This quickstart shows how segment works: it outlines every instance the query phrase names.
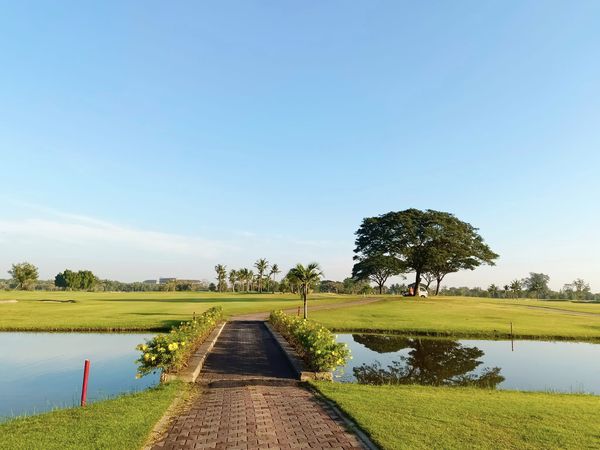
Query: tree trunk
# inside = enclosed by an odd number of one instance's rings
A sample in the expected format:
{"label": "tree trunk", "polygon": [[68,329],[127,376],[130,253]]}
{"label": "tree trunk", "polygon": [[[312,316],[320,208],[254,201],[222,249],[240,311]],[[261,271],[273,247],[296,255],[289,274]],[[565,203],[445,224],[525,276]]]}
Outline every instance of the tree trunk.
{"label": "tree trunk", "polygon": [[436,285],[435,296],[438,296],[441,283],[445,275],[443,275],[441,276],[436,278]]}
{"label": "tree trunk", "polygon": [[420,271],[416,271],[415,285],[414,288],[413,296],[419,296],[419,289],[421,281],[421,273]]}
{"label": "tree trunk", "polygon": [[379,284],[378,286],[379,290],[379,294],[382,295],[383,291],[382,293],[383,289],[383,284]]}
{"label": "tree trunk", "polygon": [[308,317],[307,297],[307,288],[303,288],[302,292],[303,296],[304,315],[304,319],[307,319]]}

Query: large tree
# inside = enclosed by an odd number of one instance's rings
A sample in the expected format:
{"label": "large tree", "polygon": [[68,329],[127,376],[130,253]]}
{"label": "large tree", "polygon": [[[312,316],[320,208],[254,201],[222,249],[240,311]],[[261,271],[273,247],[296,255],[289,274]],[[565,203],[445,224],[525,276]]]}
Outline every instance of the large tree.
{"label": "large tree", "polygon": [[392,256],[386,255],[376,255],[364,258],[354,257],[359,261],[353,266],[352,273],[352,277],[359,281],[363,281],[368,280],[376,283],[380,294],[382,294],[385,283],[389,277],[402,273],[404,267],[398,259]]}
{"label": "large tree", "polygon": [[418,294],[423,272],[435,273],[439,285],[446,274],[463,269],[472,270],[482,264],[491,264],[499,256],[491,251],[473,226],[460,220],[450,213],[432,210],[407,209],[399,212],[391,212],[375,217],[365,218],[356,233],[357,237],[355,252],[360,260],[381,255],[389,256],[398,260],[407,270],[415,273],[414,293]]}
{"label": "large tree", "polygon": [[307,301],[309,292],[320,280],[323,274],[318,264],[316,263],[311,263],[306,266],[298,264],[288,272],[287,277],[292,283],[296,284],[302,296],[304,309],[304,319],[307,319],[308,315],[308,306]]}
{"label": "large tree", "polygon": [[27,290],[31,288],[33,284],[37,281],[38,277],[38,268],[30,263],[25,262],[13,264],[11,269],[7,272],[12,276],[13,281],[16,283],[17,288],[23,290]]}
{"label": "large tree", "polygon": [[524,280],[525,286],[529,293],[534,294],[536,298],[540,299],[545,297],[549,291],[548,285],[550,278],[547,274],[530,272],[529,277]]}

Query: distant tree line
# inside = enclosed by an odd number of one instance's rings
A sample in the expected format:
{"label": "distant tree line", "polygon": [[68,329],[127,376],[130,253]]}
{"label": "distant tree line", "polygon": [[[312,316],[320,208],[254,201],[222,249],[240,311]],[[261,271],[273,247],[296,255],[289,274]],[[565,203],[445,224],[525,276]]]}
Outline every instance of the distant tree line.
{"label": "distant tree line", "polygon": [[572,282],[565,284],[562,289],[556,291],[549,288],[549,283],[550,279],[549,275],[542,273],[531,272],[528,277],[521,279],[516,279],[507,284],[500,286],[492,284],[486,289],[479,287],[472,288],[466,287],[444,287],[440,292],[441,295],[452,296],[464,296],[498,298],[514,299],[519,298],[542,299],[570,300],[581,301],[600,301],[600,293],[592,293],[589,284],[579,277]]}

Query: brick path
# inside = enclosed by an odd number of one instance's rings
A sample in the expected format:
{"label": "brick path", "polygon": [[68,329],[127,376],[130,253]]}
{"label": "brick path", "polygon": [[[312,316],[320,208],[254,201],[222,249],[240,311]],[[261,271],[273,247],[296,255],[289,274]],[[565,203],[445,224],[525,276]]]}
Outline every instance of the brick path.
{"label": "brick path", "polygon": [[298,385],[291,368],[277,344],[270,335],[262,322],[238,321],[227,324],[206,362],[199,382],[202,392],[182,414],[176,417],[164,437],[152,448],[159,449],[271,449],[310,448],[315,449],[363,449],[361,442],[351,433],[346,431],[340,418],[325,404],[321,402],[308,390]]}

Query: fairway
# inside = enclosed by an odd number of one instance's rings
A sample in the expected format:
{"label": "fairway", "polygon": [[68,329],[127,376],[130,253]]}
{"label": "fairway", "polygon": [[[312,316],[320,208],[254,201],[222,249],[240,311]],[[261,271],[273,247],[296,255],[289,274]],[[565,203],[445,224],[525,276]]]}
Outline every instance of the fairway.
{"label": "fairway", "polygon": [[600,304],[596,303],[587,304],[564,301],[551,301],[500,299],[489,299],[466,297],[441,297],[425,298],[389,297],[377,303],[346,308],[342,311],[315,311],[310,317],[325,326],[338,331],[351,331],[425,334],[447,336],[481,337],[490,338],[510,337],[511,321],[513,325],[514,338],[538,338],[600,340]]}
{"label": "fairway", "polygon": [[[0,330],[9,331],[27,330],[32,331],[54,330],[73,331],[166,330],[184,320],[190,320],[194,313],[199,314],[213,306],[222,306],[226,316],[259,312],[268,312],[275,309],[297,308],[302,302],[296,294],[262,294],[183,292],[137,292],[131,293],[95,292],[0,291],[0,300],[18,300],[18,303],[0,303]],[[340,304],[363,298],[356,296],[323,294],[311,296],[310,305]]]}
{"label": "fairway", "polygon": [[383,449],[430,449],[434,448],[453,449],[475,448],[480,449],[569,449],[598,448],[600,444],[600,425],[597,420],[600,403],[597,396],[568,394],[532,393],[466,388],[412,386],[375,386],[319,382],[314,384],[321,393],[335,402]]}

